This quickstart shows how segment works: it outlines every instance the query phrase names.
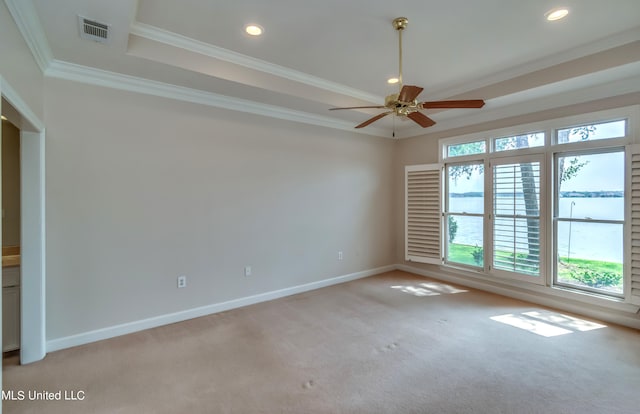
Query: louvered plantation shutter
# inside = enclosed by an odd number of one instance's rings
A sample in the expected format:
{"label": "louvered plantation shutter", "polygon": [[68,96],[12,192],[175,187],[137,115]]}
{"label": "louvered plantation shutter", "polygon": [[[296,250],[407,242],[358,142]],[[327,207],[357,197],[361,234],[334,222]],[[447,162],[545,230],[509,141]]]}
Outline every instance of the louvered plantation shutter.
{"label": "louvered plantation shutter", "polygon": [[631,262],[630,271],[631,275],[630,280],[631,289],[630,290],[630,302],[635,304],[640,305],[640,145],[629,145],[630,161],[630,188],[631,192],[630,196],[631,200],[630,207],[630,221],[631,233],[630,240]]}
{"label": "louvered plantation shutter", "polygon": [[405,204],[406,208],[405,215],[405,260],[426,263],[442,264],[441,243],[441,193],[442,165],[438,164],[405,166]]}
{"label": "louvered plantation shutter", "polygon": [[501,161],[492,166],[493,174],[493,265],[494,269],[536,277],[540,275],[540,195],[541,165],[540,161],[527,162],[523,160],[516,161],[513,157]]}

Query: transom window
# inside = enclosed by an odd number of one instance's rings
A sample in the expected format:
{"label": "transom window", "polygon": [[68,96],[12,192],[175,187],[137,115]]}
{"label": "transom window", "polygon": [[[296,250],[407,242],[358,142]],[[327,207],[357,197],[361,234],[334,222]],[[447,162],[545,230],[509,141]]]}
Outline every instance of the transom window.
{"label": "transom window", "polygon": [[487,147],[484,139],[479,141],[458,144],[447,145],[446,157],[452,157],[457,157],[467,155],[481,154],[486,152]]}
{"label": "transom window", "polygon": [[527,148],[539,147],[544,146],[544,142],[545,136],[544,132],[538,132],[529,134],[516,136],[497,138],[494,141],[494,151],[504,151]]}
{"label": "transom window", "polygon": [[561,144],[566,143],[573,143],[583,141],[590,141],[617,138],[624,138],[626,135],[626,120],[618,120],[614,121],[594,124],[589,124],[560,129],[557,132],[557,142]]}

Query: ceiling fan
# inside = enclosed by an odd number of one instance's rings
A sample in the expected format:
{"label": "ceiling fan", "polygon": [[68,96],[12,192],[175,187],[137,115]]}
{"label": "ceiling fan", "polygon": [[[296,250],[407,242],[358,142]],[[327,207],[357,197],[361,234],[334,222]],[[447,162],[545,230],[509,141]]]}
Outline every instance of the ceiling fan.
{"label": "ceiling fan", "polygon": [[386,96],[384,105],[374,106],[362,106],[350,107],[330,108],[330,110],[359,109],[370,108],[383,109],[387,109],[388,111],[375,116],[356,126],[355,128],[362,128],[390,114],[409,118],[424,128],[434,125],[436,122],[419,111],[426,109],[476,108],[481,108],[485,104],[483,100],[462,100],[430,101],[418,102],[417,97],[423,91],[423,87],[402,84],[402,31],[408,26],[408,19],[404,17],[399,17],[393,20],[393,28],[398,31],[399,39],[399,74],[398,81],[400,88],[399,93]]}

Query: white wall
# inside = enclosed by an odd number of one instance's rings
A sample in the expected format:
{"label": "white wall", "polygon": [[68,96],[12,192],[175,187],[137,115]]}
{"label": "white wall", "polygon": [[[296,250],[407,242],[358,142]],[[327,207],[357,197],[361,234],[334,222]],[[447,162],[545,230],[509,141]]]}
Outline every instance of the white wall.
{"label": "white wall", "polygon": [[[392,141],[240,113],[53,79],[45,80],[47,208],[47,338],[51,340],[106,327],[393,264],[395,244]],[[188,288],[176,289],[176,276],[188,275]],[[253,276],[244,278],[244,265],[252,265]],[[337,251],[344,250],[344,261],[337,261]]]}

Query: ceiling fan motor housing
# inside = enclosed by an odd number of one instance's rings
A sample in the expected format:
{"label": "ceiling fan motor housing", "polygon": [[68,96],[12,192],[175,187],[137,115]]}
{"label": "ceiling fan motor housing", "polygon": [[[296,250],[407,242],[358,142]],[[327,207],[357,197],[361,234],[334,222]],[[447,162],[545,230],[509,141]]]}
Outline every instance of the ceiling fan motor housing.
{"label": "ceiling fan motor housing", "polygon": [[393,20],[393,25],[394,29],[399,30],[403,30],[407,27],[408,23],[408,19],[405,17],[398,17]]}
{"label": "ceiling fan motor housing", "polygon": [[399,102],[398,99],[399,94],[391,94],[387,96],[386,97],[384,106],[391,109],[396,107],[396,104]]}
{"label": "ceiling fan motor housing", "polygon": [[399,94],[391,94],[385,97],[385,107],[393,111],[398,115],[407,115],[417,111],[421,108],[419,108],[417,100],[415,99],[409,102],[403,102],[399,100]]}

